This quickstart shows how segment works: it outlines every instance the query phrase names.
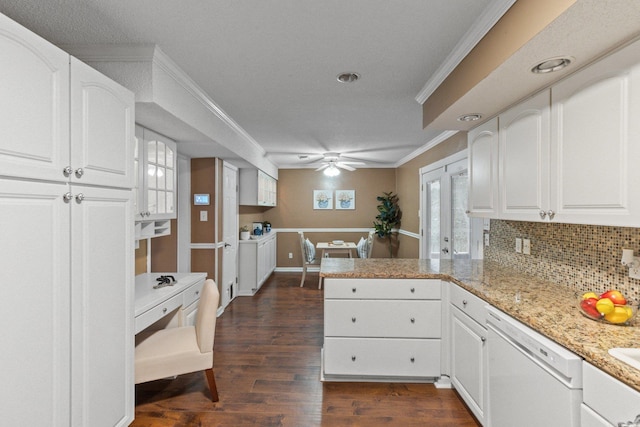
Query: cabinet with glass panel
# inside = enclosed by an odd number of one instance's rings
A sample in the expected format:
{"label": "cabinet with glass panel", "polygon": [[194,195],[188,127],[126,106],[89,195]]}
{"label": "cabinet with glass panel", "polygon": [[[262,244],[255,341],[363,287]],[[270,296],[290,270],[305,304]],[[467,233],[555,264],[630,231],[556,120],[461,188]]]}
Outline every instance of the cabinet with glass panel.
{"label": "cabinet with glass panel", "polygon": [[136,238],[140,239],[171,234],[170,220],[176,218],[176,210],[175,205],[176,199],[177,159],[175,142],[164,136],[136,124],[136,137],[134,161],[137,183],[134,189],[136,232]]}

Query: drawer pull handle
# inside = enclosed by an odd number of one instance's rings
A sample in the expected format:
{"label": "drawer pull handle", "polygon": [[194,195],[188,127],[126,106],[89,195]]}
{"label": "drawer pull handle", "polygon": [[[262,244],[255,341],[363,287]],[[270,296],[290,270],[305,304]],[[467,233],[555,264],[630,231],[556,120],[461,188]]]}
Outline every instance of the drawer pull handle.
{"label": "drawer pull handle", "polygon": [[486,337],[482,336],[481,339],[481,340],[483,343],[486,342]]}
{"label": "drawer pull handle", "polygon": [[356,357],[354,354],[351,358],[352,362],[355,362],[356,361]]}
{"label": "drawer pull handle", "polygon": [[166,307],[164,308],[163,309],[163,313],[166,313],[168,309]]}
{"label": "drawer pull handle", "polygon": [[199,295],[199,291],[196,291],[195,294],[196,296]]}
{"label": "drawer pull handle", "polygon": [[413,318],[410,318],[410,322],[413,324],[415,323],[415,318],[411,317]]}
{"label": "drawer pull handle", "polygon": [[411,357],[410,359],[411,363],[415,363],[415,357]]}
{"label": "drawer pull handle", "polygon": [[351,319],[353,324],[354,323],[356,322],[356,317],[352,317]]}
{"label": "drawer pull handle", "polygon": [[464,307],[465,305],[465,308],[467,304],[467,300],[463,300],[462,303]]}
{"label": "drawer pull handle", "polygon": [[352,292],[355,293],[356,293],[356,288],[352,288]]}
{"label": "drawer pull handle", "polygon": [[411,293],[415,293],[415,288],[412,287],[410,290]]}

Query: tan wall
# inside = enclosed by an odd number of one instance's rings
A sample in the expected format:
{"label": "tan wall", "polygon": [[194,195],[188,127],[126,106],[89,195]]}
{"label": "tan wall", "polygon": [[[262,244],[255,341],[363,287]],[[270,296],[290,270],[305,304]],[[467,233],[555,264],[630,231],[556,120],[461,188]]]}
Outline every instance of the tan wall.
{"label": "tan wall", "polygon": [[[397,192],[403,213],[401,229],[418,234],[420,233],[419,207],[420,199],[420,183],[419,170],[423,167],[445,158],[467,148],[466,132],[460,132],[399,167],[396,171]],[[401,236],[401,243],[399,247],[397,257],[402,258],[419,258],[419,240],[406,236]]]}
{"label": "tan wall", "polygon": [[139,243],[139,247],[135,251],[135,275],[144,274],[142,273],[147,273],[147,253],[148,255],[147,246],[147,241],[142,239]]}
{"label": "tan wall", "polygon": [[173,220],[171,220],[171,227],[172,233],[169,235],[150,239],[151,241],[151,272],[177,272],[177,220]]}
{"label": "tan wall", "polygon": [[[216,178],[216,159],[212,158],[199,158],[191,160],[191,201],[194,194],[210,194],[210,200],[211,202],[209,206],[192,206],[191,213],[191,243],[215,243],[215,208]],[[200,222],[200,211],[208,211],[208,222]]]}

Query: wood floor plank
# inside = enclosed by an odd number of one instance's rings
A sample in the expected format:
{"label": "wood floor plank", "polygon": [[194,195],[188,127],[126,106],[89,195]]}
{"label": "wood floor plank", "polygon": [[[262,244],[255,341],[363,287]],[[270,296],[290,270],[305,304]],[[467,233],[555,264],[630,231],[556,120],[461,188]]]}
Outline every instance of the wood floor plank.
{"label": "wood floor plank", "polygon": [[[321,383],[320,378],[320,354],[323,338],[323,291],[311,286],[299,288],[300,274],[274,273],[254,297],[236,297],[217,321],[214,349],[214,369],[220,401],[212,403],[205,376],[202,372],[182,375],[172,380],[160,380],[136,386],[136,417],[133,427],[252,426],[313,427],[318,426],[363,426],[367,427],[388,426],[456,426],[475,427],[479,425],[454,390],[437,389],[431,384],[345,383]],[[311,282],[317,282],[317,274],[309,274]]]}

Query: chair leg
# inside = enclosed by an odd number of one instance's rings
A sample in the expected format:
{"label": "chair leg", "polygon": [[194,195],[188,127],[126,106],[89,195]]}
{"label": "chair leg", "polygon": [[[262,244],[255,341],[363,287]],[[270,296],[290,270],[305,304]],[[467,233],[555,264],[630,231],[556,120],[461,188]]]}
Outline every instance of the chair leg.
{"label": "chair leg", "polygon": [[307,267],[306,269],[306,265],[307,264],[303,265],[303,272],[301,281],[300,286],[301,287],[305,286],[304,285],[304,284],[306,273]]}
{"label": "chair leg", "polygon": [[205,371],[209,386],[212,397],[212,401],[214,402],[218,402],[219,400],[216,384],[213,369],[209,368],[211,369],[206,369]]}

